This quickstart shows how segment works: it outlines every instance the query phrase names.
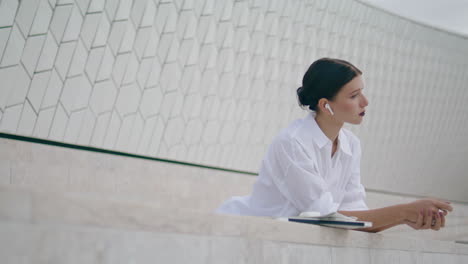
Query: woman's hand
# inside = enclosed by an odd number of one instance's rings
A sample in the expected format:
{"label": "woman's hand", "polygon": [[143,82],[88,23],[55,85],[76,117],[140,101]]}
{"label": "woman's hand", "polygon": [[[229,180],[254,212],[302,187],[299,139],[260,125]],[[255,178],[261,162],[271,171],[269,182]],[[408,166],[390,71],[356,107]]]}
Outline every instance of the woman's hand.
{"label": "woman's hand", "polygon": [[[421,216],[421,212],[423,213],[422,217],[424,222],[430,222],[423,219],[427,218],[430,214],[430,219],[434,219],[437,223],[437,216],[444,216],[444,219],[440,218],[440,222],[445,224],[445,216],[449,213],[447,212],[453,210],[452,206],[450,206],[450,202],[441,200],[428,198],[429,199],[423,199],[419,200],[406,204],[406,208],[405,219],[406,220],[413,223],[417,223],[417,222]],[[442,215],[438,213],[441,211]]]}
{"label": "woman's hand", "polygon": [[416,230],[432,229],[437,231],[441,228],[445,226],[445,216],[444,212],[438,212],[434,214],[429,210],[422,209],[418,215],[417,221],[416,222],[412,222],[407,220],[404,221],[404,223]]}
{"label": "woman's hand", "polygon": [[[424,199],[404,204],[399,204],[381,208],[358,211],[338,211],[341,213],[348,216],[354,216],[363,221],[368,221],[373,223],[373,227],[369,228],[357,229],[361,231],[374,232],[379,232],[400,224],[407,224],[416,229],[431,229],[438,230],[445,225],[445,216],[447,212],[453,210],[448,201],[447,202],[436,199]],[[432,224],[432,220],[434,220],[434,224]]]}

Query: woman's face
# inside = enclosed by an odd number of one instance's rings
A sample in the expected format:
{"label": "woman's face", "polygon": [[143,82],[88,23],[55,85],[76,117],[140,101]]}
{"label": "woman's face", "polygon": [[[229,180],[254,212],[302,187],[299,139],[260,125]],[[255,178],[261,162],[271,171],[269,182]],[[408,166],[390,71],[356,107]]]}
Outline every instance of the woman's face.
{"label": "woman's face", "polygon": [[358,75],[345,85],[338,93],[333,102],[331,100],[329,103],[334,113],[334,118],[348,123],[355,124],[360,124],[364,117],[361,113],[365,111],[365,108],[368,104],[368,100],[364,95],[362,91],[364,87],[362,76]]}

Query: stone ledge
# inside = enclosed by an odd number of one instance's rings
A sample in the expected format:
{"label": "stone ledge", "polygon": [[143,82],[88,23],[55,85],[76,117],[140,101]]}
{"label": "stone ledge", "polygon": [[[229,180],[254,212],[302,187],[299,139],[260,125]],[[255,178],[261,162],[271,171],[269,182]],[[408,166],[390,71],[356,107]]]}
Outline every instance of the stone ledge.
{"label": "stone ledge", "polygon": [[468,246],[452,242],[411,238],[390,234],[376,234],[294,223],[283,222],[267,218],[240,216],[230,216],[210,214],[181,209],[171,210],[123,202],[96,200],[69,195],[28,190],[0,187],[0,221],[27,224],[84,226],[149,232],[154,233],[170,233],[209,236],[238,237],[281,242],[340,247],[366,248],[455,254],[468,255]]}

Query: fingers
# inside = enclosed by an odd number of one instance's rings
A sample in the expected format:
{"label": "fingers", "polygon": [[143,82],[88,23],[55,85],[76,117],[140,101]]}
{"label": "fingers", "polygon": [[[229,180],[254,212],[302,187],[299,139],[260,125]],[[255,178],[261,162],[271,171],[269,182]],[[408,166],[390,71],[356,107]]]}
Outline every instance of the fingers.
{"label": "fingers", "polygon": [[425,210],[421,209],[418,215],[417,222],[416,220],[415,226],[418,227],[414,229],[419,229],[423,226],[424,222],[424,211]]}
{"label": "fingers", "polygon": [[448,211],[452,212],[453,208],[450,204],[450,202],[438,201],[440,200],[434,200],[434,204],[440,209]]}
{"label": "fingers", "polygon": [[433,215],[434,215],[435,222],[433,226],[430,228],[437,231],[440,230],[441,226],[441,217],[439,213],[435,213],[434,211]]}
{"label": "fingers", "polygon": [[426,213],[425,209],[421,209],[418,215],[416,222],[413,222],[406,220],[405,223],[406,224],[413,228],[413,229],[418,230],[423,229],[426,217],[425,215]]}
{"label": "fingers", "polygon": [[439,213],[441,220],[441,227],[445,227],[445,215],[443,213]]}
{"label": "fingers", "polygon": [[407,220],[404,221],[404,223],[416,230],[432,229],[437,231],[444,227],[445,227],[445,218],[446,212],[442,211],[438,212],[433,212],[432,210],[428,209],[421,209],[418,215],[418,217],[416,222],[412,222]]}
{"label": "fingers", "polygon": [[430,210],[425,210],[426,212],[425,216],[424,223],[421,229],[430,229],[432,225],[432,211]]}

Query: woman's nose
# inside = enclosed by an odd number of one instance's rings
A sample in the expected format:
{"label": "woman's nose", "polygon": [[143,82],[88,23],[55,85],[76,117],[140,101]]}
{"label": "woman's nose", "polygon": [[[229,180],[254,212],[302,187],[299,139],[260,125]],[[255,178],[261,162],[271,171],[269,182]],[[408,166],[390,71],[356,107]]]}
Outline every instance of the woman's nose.
{"label": "woman's nose", "polygon": [[364,101],[363,100],[364,104],[364,107],[368,106],[369,102],[366,96],[363,95]]}

